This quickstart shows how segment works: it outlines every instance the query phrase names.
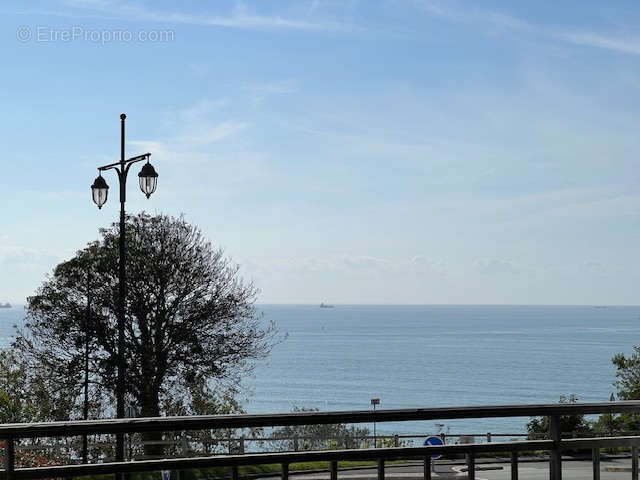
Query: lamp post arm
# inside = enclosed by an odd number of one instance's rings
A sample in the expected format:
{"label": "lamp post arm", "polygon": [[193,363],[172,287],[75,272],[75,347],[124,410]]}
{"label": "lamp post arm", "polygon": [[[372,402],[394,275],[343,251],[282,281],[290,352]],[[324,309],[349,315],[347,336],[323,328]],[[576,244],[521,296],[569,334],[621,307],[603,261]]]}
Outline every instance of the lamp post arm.
{"label": "lamp post arm", "polygon": [[99,171],[103,171],[111,169],[116,169],[124,163],[127,167],[131,164],[146,160],[151,156],[151,153],[143,153],[145,154],[138,155],[125,160],[116,162],[99,167],[98,168]]}
{"label": "lamp post arm", "polygon": [[120,189],[120,202],[123,203],[126,201],[126,182],[131,165],[143,161],[148,160],[151,155],[150,153],[144,153],[146,154],[139,155],[123,161],[102,166],[98,168],[99,172],[111,170],[115,170],[118,176]]}

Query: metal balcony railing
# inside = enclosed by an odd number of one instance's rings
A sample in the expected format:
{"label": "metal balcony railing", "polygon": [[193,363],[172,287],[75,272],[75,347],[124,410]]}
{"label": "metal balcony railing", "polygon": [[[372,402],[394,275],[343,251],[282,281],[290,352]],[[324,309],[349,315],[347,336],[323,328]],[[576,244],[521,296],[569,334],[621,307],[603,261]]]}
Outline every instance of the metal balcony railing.
{"label": "metal balcony railing", "polygon": [[[332,480],[338,479],[338,462],[346,460],[365,460],[378,462],[378,480],[384,480],[385,461],[401,459],[421,459],[424,463],[424,479],[431,479],[431,456],[435,454],[465,454],[469,479],[475,479],[475,456],[482,453],[511,453],[511,479],[518,479],[518,453],[525,451],[540,450],[549,452],[550,480],[562,480],[562,451],[591,449],[593,466],[593,479],[600,480],[600,452],[601,448],[630,447],[632,452],[632,480],[638,480],[638,451],[640,436],[629,436],[563,439],[560,430],[560,416],[627,412],[640,414],[640,401],[622,402],[489,406],[452,407],[340,412],[301,412],[280,414],[203,416],[152,418],[117,419],[0,425],[0,438],[5,440],[5,449],[3,477],[9,480],[27,480],[43,478],[68,478],[77,476],[167,470],[185,470],[197,468],[230,467],[232,480],[238,480],[240,466],[271,464],[280,464],[282,480],[288,480],[289,464],[319,461],[328,463]],[[129,462],[111,462],[16,468],[15,461],[16,442],[25,439],[126,433],[169,432],[303,425],[370,423],[477,418],[526,417],[547,416],[550,420],[549,439],[465,444],[421,447],[401,447],[244,454],[145,460]]]}

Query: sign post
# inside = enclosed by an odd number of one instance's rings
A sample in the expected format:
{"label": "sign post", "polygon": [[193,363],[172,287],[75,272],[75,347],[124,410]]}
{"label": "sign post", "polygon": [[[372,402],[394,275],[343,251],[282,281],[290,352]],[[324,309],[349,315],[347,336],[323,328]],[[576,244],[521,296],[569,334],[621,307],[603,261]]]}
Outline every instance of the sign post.
{"label": "sign post", "polygon": [[[424,446],[440,446],[444,445],[443,439],[438,436],[428,436],[424,442]],[[436,473],[435,472],[435,461],[443,456],[440,454],[432,454],[431,457],[432,460],[431,463],[432,472]]]}
{"label": "sign post", "polygon": [[[376,409],[376,405],[380,405],[380,399],[378,398],[372,398],[371,400],[371,404],[373,407],[374,414]],[[373,428],[374,426],[374,448],[378,448],[377,447],[376,424],[375,419],[374,417]]]}

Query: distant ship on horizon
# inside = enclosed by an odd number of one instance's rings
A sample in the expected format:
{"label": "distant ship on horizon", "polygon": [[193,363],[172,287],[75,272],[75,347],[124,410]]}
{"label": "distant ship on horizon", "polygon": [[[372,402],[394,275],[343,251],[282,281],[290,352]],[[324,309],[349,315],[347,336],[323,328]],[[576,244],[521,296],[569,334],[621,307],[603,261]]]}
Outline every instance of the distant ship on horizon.
{"label": "distant ship on horizon", "polygon": [[321,301],[320,308],[334,308],[334,306],[329,304],[326,304],[322,302]]}
{"label": "distant ship on horizon", "polygon": [[0,308],[4,308],[7,309],[12,308],[12,305],[9,303],[8,302],[3,304],[3,303],[0,302]]}

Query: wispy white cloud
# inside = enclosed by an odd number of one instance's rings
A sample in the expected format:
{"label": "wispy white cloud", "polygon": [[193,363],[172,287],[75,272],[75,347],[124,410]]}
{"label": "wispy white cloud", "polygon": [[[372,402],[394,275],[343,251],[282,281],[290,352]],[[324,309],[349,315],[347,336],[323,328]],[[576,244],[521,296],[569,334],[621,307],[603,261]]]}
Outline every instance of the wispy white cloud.
{"label": "wispy white cloud", "polygon": [[154,155],[158,156],[162,156],[166,155],[168,151],[166,143],[162,141],[152,140],[131,140],[127,141],[127,145],[133,147],[137,150],[141,152],[150,152]]}
{"label": "wispy white cloud", "polygon": [[296,82],[292,79],[285,79],[285,80],[261,82],[248,82],[239,87],[244,91],[247,98],[253,105],[259,105],[269,98],[274,96],[278,96],[293,93],[297,91],[297,87]]}
{"label": "wispy white cloud", "polygon": [[66,0],[62,2],[63,9],[46,10],[40,9],[26,9],[18,13],[77,18],[99,18],[143,21],[166,24],[182,24],[241,29],[281,29],[307,31],[340,30],[345,31],[359,29],[354,25],[321,19],[317,20],[293,18],[281,15],[262,15],[248,10],[244,5],[239,3],[229,12],[225,14],[202,14],[197,15],[174,10],[174,11],[151,9],[136,3],[125,3],[120,1],[100,0]]}
{"label": "wispy white cloud", "polygon": [[10,258],[16,258],[18,259],[32,257],[38,254],[38,251],[30,248],[13,245],[4,245],[0,244],[0,262],[3,262]]}
{"label": "wispy white cloud", "polygon": [[245,130],[249,127],[249,123],[245,122],[231,121],[224,121],[214,125],[202,125],[197,131],[180,136],[175,139],[182,143],[197,144],[208,144],[217,142],[226,138],[231,137]]}
{"label": "wispy white cloud", "polygon": [[[259,178],[265,182],[273,173],[267,168],[268,154],[254,150],[250,144],[250,135],[243,134],[252,126],[249,122],[234,118],[224,118],[227,114],[225,110],[226,101],[220,101],[204,99],[181,109],[170,109],[170,117],[180,121],[169,123],[166,128],[171,134],[150,138],[130,140],[126,143],[136,151],[152,153],[153,162],[163,166],[165,174],[173,176],[171,195],[175,198],[213,201],[236,196]],[[195,182],[185,176],[185,164],[197,168],[199,181]],[[212,189],[206,180],[212,178],[226,178],[224,182],[216,184],[216,188]]]}
{"label": "wispy white cloud", "polygon": [[536,27],[517,17],[505,13],[474,8],[466,8],[464,9],[456,8],[449,2],[435,2],[431,0],[418,0],[413,3],[422,9],[432,15],[448,20],[460,23],[476,24],[475,23],[489,24],[495,27],[501,27],[515,29],[532,30]]}
{"label": "wispy white cloud", "polygon": [[249,122],[229,119],[216,121],[215,117],[222,116],[218,113],[226,104],[226,100],[213,100],[203,99],[187,107],[172,112],[172,117],[181,119],[179,125],[180,130],[170,137],[161,139],[144,139],[130,140],[126,143],[141,150],[151,152],[156,156],[179,156],[184,158],[185,153],[192,152],[189,156],[206,149],[208,145],[226,140],[236,136],[250,127]]}
{"label": "wispy white cloud", "polygon": [[452,22],[470,24],[478,24],[513,31],[538,35],[552,41],[559,41],[581,46],[598,48],[627,54],[640,55],[640,37],[622,37],[615,33],[582,31],[567,27],[563,28],[559,27],[550,28],[534,24],[516,16],[507,13],[476,8],[457,8],[450,2],[438,2],[431,0],[417,0],[413,3],[429,14]]}
{"label": "wispy white cloud", "polygon": [[245,83],[241,88],[245,90],[262,94],[283,94],[292,93],[297,90],[297,86],[295,80],[291,79],[286,79],[284,80],[265,82],[261,82]]}
{"label": "wispy white cloud", "polygon": [[473,268],[480,273],[487,275],[494,275],[515,274],[520,273],[521,269],[512,260],[497,258],[479,258],[473,264]]}
{"label": "wispy white cloud", "polygon": [[267,273],[271,274],[280,272],[289,273],[317,273],[321,272],[338,274],[359,273],[371,273],[375,272],[387,274],[406,275],[413,273],[417,270],[439,274],[444,273],[445,269],[443,262],[431,259],[423,255],[417,255],[409,259],[394,259],[368,255],[338,255],[336,256],[294,257],[280,257],[263,259],[259,261],[251,261],[245,262],[246,269],[262,274]]}
{"label": "wispy white cloud", "polygon": [[193,105],[180,110],[178,114],[185,122],[192,122],[199,121],[203,118],[208,116],[224,107],[228,102],[224,99],[220,99],[214,100],[204,99],[197,102]]}
{"label": "wispy white cloud", "polygon": [[559,37],[577,45],[600,48],[635,55],[640,55],[640,37],[633,38],[631,37],[618,37],[585,32],[568,32],[556,34]]}
{"label": "wispy white cloud", "polygon": [[[472,203],[468,197],[457,199],[444,199],[434,202],[430,202],[423,208],[431,215],[444,215],[448,217],[463,216],[478,219],[484,226],[493,222],[514,224],[527,223],[534,221],[564,220],[577,221],[635,216],[640,209],[640,193],[622,194],[616,191],[616,185],[610,187],[546,189],[535,193],[525,193],[515,192],[509,197],[474,198]],[[399,203],[394,208],[410,208],[410,205]]]}
{"label": "wispy white cloud", "polygon": [[52,263],[62,260],[63,256],[63,252],[52,251],[48,249],[40,249],[18,245],[17,244],[0,244],[0,265],[7,266],[11,264],[12,267],[23,271],[46,271]]}
{"label": "wispy white cloud", "polygon": [[[365,25],[361,19],[359,23],[345,21],[345,16],[336,15],[330,16],[317,15],[319,2],[310,2],[305,15],[298,17],[283,15],[264,15],[248,9],[243,3],[237,3],[230,11],[220,14],[194,14],[176,10],[153,9],[137,3],[127,3],[117,0],[63,0],[59,9],[25,9],[15,13],[27,15],[39,15],[72,18],[85,18],[152,22],[168,25],[195,25],[237,29],[266,30],[333,31],[353,32],[371,30],[392,35],[395,29],[406,34],[405,26],[389,24],[383,30]],[[640,55],[640,38],[631,36],[621,36],[617,33],[597,31],[586,31],[565,27],[545,27],[505,12],[466,6],[462,8],[453,3],[433,0],[412,0],[413,5],[432,16],[456,23],[487,26],[494,31],[499,30],[532,34],[556,42],[603,49],[627,54]]]}
{"label": "wispy white cloud", "polygon": [[586,270],[592,274],[601,275],[607,275],[608,271],[607,265],[601,262],[593,260],[588,260],[583,263]]}

